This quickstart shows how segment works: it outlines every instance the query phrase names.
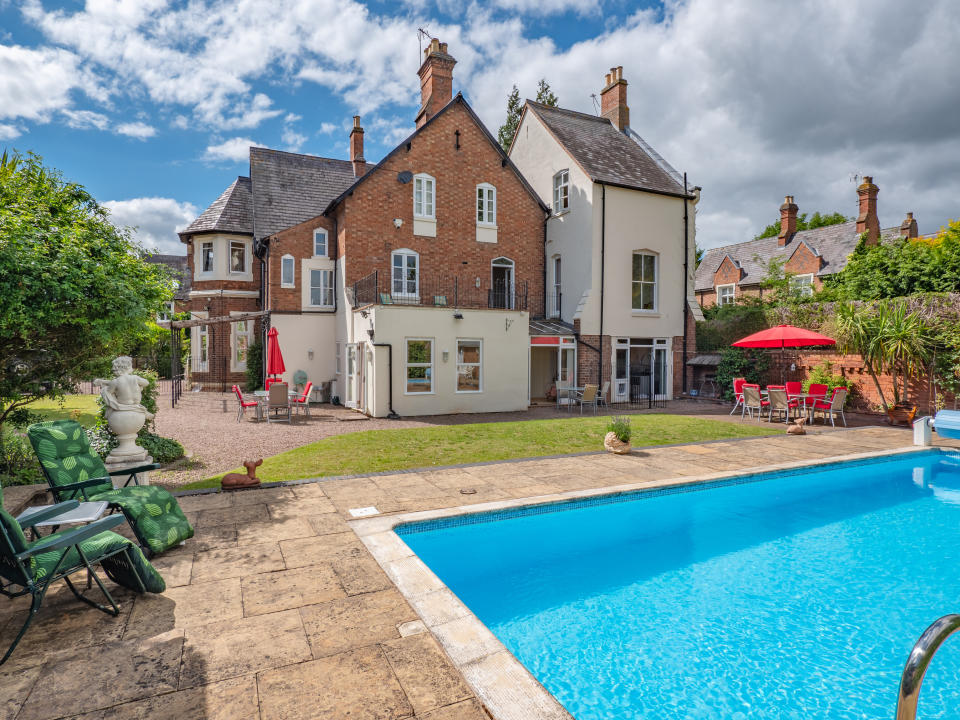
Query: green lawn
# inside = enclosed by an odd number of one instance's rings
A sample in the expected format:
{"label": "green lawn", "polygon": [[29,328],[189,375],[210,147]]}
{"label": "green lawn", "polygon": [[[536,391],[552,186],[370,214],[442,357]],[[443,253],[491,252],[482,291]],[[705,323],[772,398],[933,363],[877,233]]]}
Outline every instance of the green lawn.
{"label": "green lawn", "polygon": [[100,409],[96,403],[97,395],[67,395],[61,401],[46,399],[36,401],[27,406],[29,410],[41,416],[44,420],[73,419],[73,413],[78,412],[76,420],[85,427],[93,427]]}
{"label": "green lawn", "polygon": [[[322,476],[342,475],[539,456],[567,454],[600,450],[609,418],[578,418],[440,426],[428,428],[365,431],[335,436],[267,458],[256,473],[265,481],[280,481]],[[781,431],[754,425],[663,414],[631,415],[633,434],[631,442],[634,447],[766,435]],[[187,485],[183,489],[218,487],[221,475]]]}

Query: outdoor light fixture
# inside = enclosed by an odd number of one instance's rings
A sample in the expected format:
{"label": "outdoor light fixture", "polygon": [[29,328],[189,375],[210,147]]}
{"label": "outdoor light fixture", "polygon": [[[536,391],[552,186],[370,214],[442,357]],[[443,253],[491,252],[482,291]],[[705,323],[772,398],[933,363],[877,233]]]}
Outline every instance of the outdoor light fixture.
{"label": "outdoor light fixture", "polygon": [[454,310],[453,318],[456,320],[462,320],[464,316],[463,315],[461,311],[457,310],[455,312]]}
{"label": "outdoor light fixture", "polygon": [[443,350],[442,353],[442,359],[444,363],[448,362],[449,358],[449,350]]}
{"label": "outdoor light fixture", "polygon": [[397,229],[401,228],[403,223],[403,222],[402,218],[394,218],[393,223]]}
{"label": "outdoor light fixture", "polygon": [[308,359],[312,360],[314,357],[314,353],[313,349],[308,349],[307,353],[308,357]]}

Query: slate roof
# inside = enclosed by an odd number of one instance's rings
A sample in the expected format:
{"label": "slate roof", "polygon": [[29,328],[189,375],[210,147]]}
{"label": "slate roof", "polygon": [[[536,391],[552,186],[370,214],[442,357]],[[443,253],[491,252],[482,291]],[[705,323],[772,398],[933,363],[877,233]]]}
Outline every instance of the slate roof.
{"label": "slate roof", "polygon": [[[824,259],[819,277],[841,272],[859,240],[855,221],[796,232],[785,247],[779,247],[777,236],[758,239],[707,250],[696,272],[695,291],[713,289],[714,275],[726,256],[741,265],[743,271],[740,286],[759,284],[765,277],[770,259],[779,257],[786,261],[793,253],[800,243],[804,242]],[[881,243],[899,237],[899,226],[881,230]]]}
{"label": "slate roof", "polygon": [[620,132],[608,119],[584,113],[547,106],[527,99],[526,105],[542,122],[590,178],[596,182],[680,196],[684,194],[682,177],[638,135],[631,130]]}
{"label": "slate roof", "polygon": [[250,167],[253,195],[254,234],[256,238],[263,238],[322,214],[329,204],[357,181],[350,161],[250,147]]}
{"label": "slate roof", "polygon": [[181,237],[190,234],[204,232],[226,232],[248,234],[253,234],[251,194],[251,182],[249,177],[240,176],[197,218],[185,229],[179,233]]}
{"label": "slate roof", "polygon": [[188,271],[188,259],[186,255],[153,254],[144,258],[147,262],[155,264],[163,264],[170,268],[174,277],[178,280],[179,286],[174,296],[176,300],[188,300],[191,287],[191,277]]}

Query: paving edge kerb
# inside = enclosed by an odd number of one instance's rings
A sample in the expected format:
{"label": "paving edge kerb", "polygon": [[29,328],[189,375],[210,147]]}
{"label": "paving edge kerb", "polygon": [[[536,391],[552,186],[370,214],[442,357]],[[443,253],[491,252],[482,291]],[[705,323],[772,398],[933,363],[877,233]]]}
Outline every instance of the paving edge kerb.
{"label": "paving edge kerb", "polygon": [[348,521],[349,525],[434,636],[492,715],[493,720],[572,720],[572,716],[427,566],[394,531],[398,525],[610,495],[632,494],[753,475],[775,475],[780,472],[931,450],[924,447],[904,446],[887,450],[845,454],[811,460],[802,460],[688,477],[679,477],[650,482],[632,483],[525,498],[481,503],[435,510],[393,514]]}

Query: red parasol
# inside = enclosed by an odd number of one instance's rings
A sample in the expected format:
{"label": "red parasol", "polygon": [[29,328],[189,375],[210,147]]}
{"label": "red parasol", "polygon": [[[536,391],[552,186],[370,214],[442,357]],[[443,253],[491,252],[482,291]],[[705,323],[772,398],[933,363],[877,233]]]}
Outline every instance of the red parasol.
{"label": "red parasol", "polygon": [[278,340],[278,332],[275,327],[270,329],[268,333],[267,356],[267,376],[277,376],[281,374],[285,371],[285,367]]}
{"label": "red parasol", "polygon": [[779,325],[776,327],[767,329],[750,335],[732,343],[733,346],[748,348],[770,348],[805,347],[827,345],[836,345],[836,340],[815,332],[789,325]]}

